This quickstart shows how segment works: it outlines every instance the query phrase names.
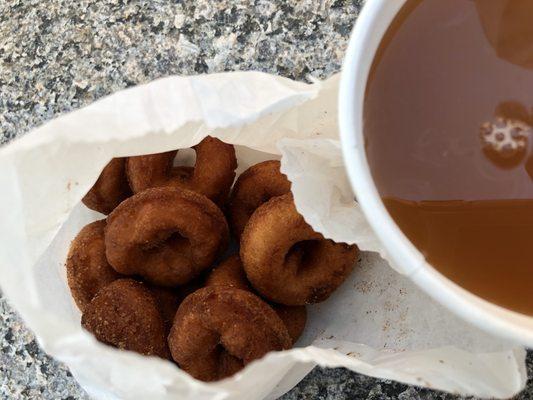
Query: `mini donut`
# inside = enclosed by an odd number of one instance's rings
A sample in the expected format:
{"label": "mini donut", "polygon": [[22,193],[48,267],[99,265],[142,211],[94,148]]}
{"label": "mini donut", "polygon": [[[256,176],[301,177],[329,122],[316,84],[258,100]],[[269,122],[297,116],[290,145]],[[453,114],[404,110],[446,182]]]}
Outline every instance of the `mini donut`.
{"label": "mini donut", "polygon": [[[253,291],[248,281],[239,256],[233,255],[227,259],[214,269],[208,276],[205,283],[205,287],[220,286],[231,287],[244,290]],[[290,306],[279,304],[269,304],[282,320],[286,326],[293,345],[299,339],[305,327],[307,319],[307,314],[305,306]]]}
{"label": "mini donut", "polygon": [[106,224],[106,220],[99,220],[85,226],[71,243],[66,263],[67,280],[73,297],[79,309],[83,312],[85,308],[99,290],[121,276],[108,264],[105,254],[104,229]]}
{"label": "mini donut", "polygon": [[169,353],[164,322],[159,310],[158,305],[153,295],[143,284],[131,279],[120,279],[111,283],[98,292],[84,310],[81,322],[83,327],[90,332],[100,341],[118,348],[137,352],[146,355],[153,355],[168,359]]}
{"label": "mini donut", "polygon": [[182,302],[175,317],[168,341],[172,356],[181,368],[196,378],[205,381],[214,381],[231,375],[247,364],[271,351],[279,351],[290,348],[291,340],[284,324],[274,311],[258,297],[247,291],[228,287],[214,286],[200,289],[189,296]]}
{"label": "mini donut", "polygon": [[218,207],[206,197],[198,193],[183,189],[168,186],[148,189],[132,196],[119,205],[108,217],[105,238],[107,260],[117,272],[126,275],[140,275],[147,281],[155,285],[170,287],[184,284],[192,280],[212,264],[217,256],[226,248],[229,238],[229,230],[224,216]]}
{"label": "mini donut", "polygon": [[105,166],[96,182],[82,200],[87,207],[91,209],[107,215],[124,200],[132,194],[131,190],[128,183],[125,172],[125,158],[114,158]]}
{"label": "mini donut", "polygon": [[216,257],[226,248],[229,238],[228,227],[224,216],[218,207],[203,195],[187,190],[170,187],[161,187],[148,189],[133,196],[122,203],[108,216],[105,239],[107,260],[116,271],[125,275],[140,275],[147,281],[155,285],[171,287],[187,283],[212,264]]}
{"label": "mini donut", "polygon": [[137,193],[150,187],[163,186],[172,186],[187,189],[201,193],[221,206],[226,200],[235,176],[235,170],[237,166],[234,147],[215,138],[208,136],[193,148],[196,152],[196,162],[194,168],[186,167],[173,167],[173,162],[178,150],[163,153],[132,157],[128,158],[126,165],[127,176],[133,192]]}
{"label": "mini donut", "polygon": [[267,201],[272,197],[282,195],[290,192],[291,183],[284,174],[280,173],[280,162],[276,160],[272,160],[259,163],[249,168],[239,176],[234,186],[229,203],[229,218],[233,234],[239,239],[246,224],[253,213],[259,206]]}
{"label": "mini donut", "polygon": [[289,305],[302,305],[324,301],[350,274],[358,257],[358,248],[354,245],[349,245],[328,240],[311,228],[297,211],[291,194],[286,194],[271,199],[256,210],[248,222],[241,238],[240,254],[248,280],[262,296],[273,302]]}

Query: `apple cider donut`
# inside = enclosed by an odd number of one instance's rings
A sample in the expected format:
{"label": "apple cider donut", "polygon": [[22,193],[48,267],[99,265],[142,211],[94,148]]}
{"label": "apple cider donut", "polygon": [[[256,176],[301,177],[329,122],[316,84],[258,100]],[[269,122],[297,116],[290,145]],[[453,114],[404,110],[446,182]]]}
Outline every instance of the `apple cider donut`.
{"label": "apple cider donut", "polygon": [[242,235],[240,253],[246,274],[253,287],[264,297],[274,302],[289,305],[300,305],[320,302],[328,298],[333,291],[345,280],[352,270],[357,259],[359,249],[354,245],[349,245],[328,240],[311,228],[297,211],[291,193],[271,199],[256,210],[248,222]]}
{"label": "apple cider donut", "polygon": [[107,215],[124,200],[132,194],[125,173],[125,158],[114,158],[105,166],[96,182],[82,200],[87,207],[91,209]]}
{"label": "apple cider donut", "polygon": [[218,380],[231,375],[250,362],[263,356],[270,351],[280,351],[290,348],[291,340],[284,324],[274,311],[258,297],[247,291],[228,287],[214,286],[200,289],[186,298],[179,307],[168,340],[172,356],[182,369],[198,379],[206,381]]}
{"label": "apple cider donut", "polygon": [[[231,287],[254,292],[248,281],[240,259],[238,255],[233,255],[224,261],[213,270],[207,277],[205,284],[206,287],[215,286],[220,286]],[[305,306],[290,306],[279,304],[269,304],[279,316],[286,326],[293,345],[299,339],[305,327],[307,319],[307,314]]]}
{"label": "apple cider donut", "polygon": [[239,176],[234,186],[229,203],[229,218],[233,233],[239,239],[246,224],[253,213],[259,206],[267,201],[272,197],[282,195],[290,192],[290,182],[285,175],[280,172],[280,162],[276,160],[269,160],[254,165],[249,168]]}
{"label": "apple cider donut", "polygon": [[192,280],[213,263],[218,255],[225,250],[229,239],[229,230],[224,216],[218,207],[206,197],[198,193],[183,189],[168,186],[148,189],[129,198],[122,203],[108,216],[105,238],[106,253],[109,264],[118,272],[125,275],[138,275],[154,285],[171,287],[184,284]]}
{"label": "apple cider donut", "polygon": [[163,319],[154,296],[143,284],[131,279],[119,279],[108,285],[99,292],[86,307],[82,317],[82,326],[96,337],[100,341],[118,348],[137,352],[146,355],[153,355],[168,359],[169,352],[166,340],[166,333]]}
{"label": "apple cider donut", "polygon": [[201,193],[221,206],[226,200],[235,176],[235,170],[237,166],[234,147],[215,138],[208,136],[193,148],[196,152],[196,162],[194,168],[188,167],[173,167],[173,162],[178,150],[157,154],[129,157],[126,164],[127,176],[132,190],[136,193],[151,187],[162,186],[173,186],[187,189]]}
{"label": "apple cider donut", "polygon": [[67,280],[73,297],[79,309],[83,312],[85,308],[99,290],[121,276],[109,265],[105,253],[104,230],[106,224],[106,220],[99,220],[85,226],[71,243],[66,264]]}

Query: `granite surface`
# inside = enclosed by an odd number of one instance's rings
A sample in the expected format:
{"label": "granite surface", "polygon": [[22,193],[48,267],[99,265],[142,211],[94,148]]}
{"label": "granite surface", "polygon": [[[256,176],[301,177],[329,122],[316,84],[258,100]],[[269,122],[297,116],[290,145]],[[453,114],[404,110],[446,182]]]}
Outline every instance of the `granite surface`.
{"label": "granite surface", "polygon": [[[339,70],[349,34],[362,3],[355,0],[192,0],[172,1],[150,0],[143,1],[113,0],[0,0],[0,145],[55,116],[80,107],[117,90],[168,75],[206,73],[234,70],[260,70],[306,81],[314,77],[324,78]],[[4,299],[0,297],[0,399],[88,399],[65,367],[43,353],[32,335]],[[361,376],[342,369],[316,369],[295,388],[284,396],[284,400],[307,399],[335,400],[346,399],[459,399],[451,395]],[[533,399],[533,381],[526,390],[517,399]],[[528,357],[528,373],[533,376],[533,354]]]}

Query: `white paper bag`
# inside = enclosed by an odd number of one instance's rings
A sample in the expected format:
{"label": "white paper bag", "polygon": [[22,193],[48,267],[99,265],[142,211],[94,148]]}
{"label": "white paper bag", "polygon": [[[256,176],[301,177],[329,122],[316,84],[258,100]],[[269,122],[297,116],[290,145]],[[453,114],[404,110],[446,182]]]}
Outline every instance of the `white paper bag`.
{"label": "white paper bag", "polygon": [[191,147],[209,134],[236,145],[240,172],[258,161],[281,157],[283,171],[291,181],[297,207],[314,229],[337,241],[357,243],[361,249],[380,252],[380,248],[355,201],[343,169],[337,125],[337,100],[338,76],[310,85],[260,73],[248,72],[185,77],[171,77],[119,92],[80,110],[58,118],[0,149],[0,286],[13,306],[18,310],[47,352],[67,364],[82,385],[93,397],[103,399],[252,399],[275,398],[290,389],[315,366],[345,367],[360,373],[463,394],[502,398],[512,396],[525,386],[525,350],[492,337],[472,327],[435,303],[375,253],[363,253],[361,262],[352,275],[327,302],[309,307],[308,326],[296,349],[271,354],[251,364],[240,373],[226,380],[207,384],[193,379],[170,362],[115,349],[99,343],[80,327],[80,314],[72,300],[66,283],[64,262],[70,242],[84,225],[102,216],[84,207],[79,201],[96,180],[102,168],[113,157],[144,154]]}

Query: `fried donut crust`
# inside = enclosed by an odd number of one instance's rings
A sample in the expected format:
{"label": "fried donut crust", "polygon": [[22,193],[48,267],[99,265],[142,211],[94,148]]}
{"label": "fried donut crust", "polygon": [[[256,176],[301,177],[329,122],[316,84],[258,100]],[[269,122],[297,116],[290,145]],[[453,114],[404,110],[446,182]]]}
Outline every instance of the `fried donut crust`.
{"label": "fried donut crust", "polygon": [[91,302],[86,307],[81,320],[82,326],[96,337],[101,342],[112,345],[118,348],[137,352],[146,355],[154,355],[168,360],[169,354],[164,323],[156,300],[151,292],[143,284],[131,279],[120,279],[113,282],[98,292]]}
{"label": "fried donut crust", "polygon": [[105,236],[106,254],[109,263],[118,272],[125,275],[140,275],[147,281],[155,285],[171,287],[184,284],[192,280],[212,264],[217,256],[226,249],[229,239],[229,230],[224,216],[218,207],[206,197],[196,192],[167,186],[148,189],[129,198],[122,203],[108,216]]}
{"label": "fried donut crust", "polygon": [[90,302],[99,290],[115,280],[121,277],[108,263],[105,254],[104,229],[106,224],[106,220],[99,220],[85,226],[71,243],[66,263],[67,280],[71,291],[72,296],[79,309],[83,312],[88,303]]}
{"label": "fried donut crust", "polygon": [[358,256],[358,247],[324,239],[322,235],[314,231],[297,211],[291,194],[285,194],[271,199],[256,210],[248,222],[241,238],[240,254],[248,280],[261,295],[274,302],[289,305],[302,305],[324,301],[345,280],[352,270]]}
{"label": "fried donut crust", "polygon": [[230,197],[229,206],[229,218],[232,231],[237,238],[240,238],[246,224],[253,213],[259,206],[273,197],[285,194],[290,192],[291,183],[284,174],[280,173],[280,162],[276,160],[269,160],[254,165],[249,168],[238,177]]}
{"label": "fried donut crust", "polygon": [[164,186],[171,186],[183,188],[198,192],[220,205],[225,203],[235,176],[235,170],[237,166],[234,146],[225,143],[216,138],[209,136],[192,148],[196,151],[196,162],[194,168],[186,167],[173,167],[173,162],[178,150],[163,153],[132,157],[128,158],[126,165],[127,176],[132,190],[136,193],[151,187]]}
{"label": "fried donut crust", "polygon": [[[242,263],[238,255],[233,255],[228,258],[217,266],[207,277],[205,284],[206,287],[215,286],[220,286],[231,287],[239,289],[251,291],[253,294],[253,290],[248,281]],[[269,304],[279,316],[286,326],[293,344],[299,339],[305,327],[307,319],[307,314],[305,306],[289,306],[278,304]]]}
{"label": "fried donut crust", "polygon": [[107,215],[126,198],[132,195],[126,176],[125,169],[126,158],[114,158],[105,166],[96,182],[82,200],[87,207],[91,209]]}
{"label": "fried donut crust", "polygon": [[168,340],[172,356],[181,368],[196,378],[205,381],[212,381],[224,378],[238,371],[241,367],[271,351],[279,351],[290,348],[291,340],[284,324],[274,311],[258,297],[247,291],[228,287],[214,286],[200,289],[186,298],[178,309]]}

